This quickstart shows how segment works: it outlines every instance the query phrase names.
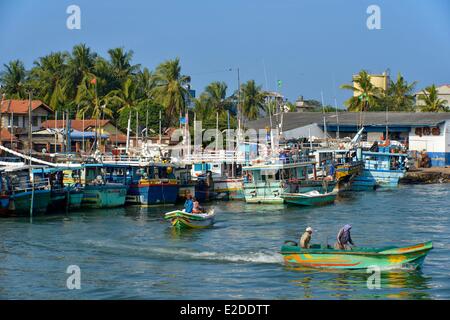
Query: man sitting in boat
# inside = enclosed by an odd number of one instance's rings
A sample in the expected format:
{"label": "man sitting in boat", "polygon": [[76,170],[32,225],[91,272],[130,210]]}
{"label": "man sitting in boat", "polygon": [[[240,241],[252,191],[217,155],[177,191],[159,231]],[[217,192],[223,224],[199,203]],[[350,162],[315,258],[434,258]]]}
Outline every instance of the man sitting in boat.
{"label": "man sitting in boat", "polygon": [[196,213],[199,214],[204,213],[204,211],[202,207],[200,206],[199,202],[195,197],[193,201],[193,206],[192,213]]}
{"label": "man sitting in boat", "polygon": [[185,212],[188,213],[192,213],[193,211],[193,204],[192,195],[188,194],[186,198],[185,205],[184,203]]}
{"label": "man sitting in boat", "polygon": [[307,227],[305,231],[301,237],[299,243],[299,245],[301,248],[308,249],[310,248],[310,242],[313,230],[311,227]]}
{"label": "man sitting in boat", "polygon": [[344,227],[339,230],[337,237],[337,241],[335,244],[335,249],[342,250],[351,250],[351,246],[350,245],[354,246],[354,244],[351,238],[350,231],[352,227],[351,225],[347,224]]}

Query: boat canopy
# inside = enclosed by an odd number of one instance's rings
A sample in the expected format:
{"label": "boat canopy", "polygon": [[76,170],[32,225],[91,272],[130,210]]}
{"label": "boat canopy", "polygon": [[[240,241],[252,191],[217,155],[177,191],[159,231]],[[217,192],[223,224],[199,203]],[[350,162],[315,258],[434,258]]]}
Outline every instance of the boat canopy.
{"label": "boat canopy", "polygon": [[[77,141],[85,139],[95,139],[96,137],[96,132],[92,132],[88,131],[89,132],[84,132],[72,129],[71,134],[70,132],[70,137],[73,141]],[[100,135],[101,139],[106,139],[110,136],[107,134],[102,134]]]}

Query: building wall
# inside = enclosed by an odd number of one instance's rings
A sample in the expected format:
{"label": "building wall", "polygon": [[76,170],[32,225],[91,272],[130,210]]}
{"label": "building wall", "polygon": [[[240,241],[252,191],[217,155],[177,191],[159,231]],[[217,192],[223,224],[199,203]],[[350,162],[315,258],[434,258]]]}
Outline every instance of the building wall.
{"label": "building wall", "polygon": [[306,126],[297,128],[283,132],[283,134],[286,139],[290,139],[307,138],[310,136],[313,136],[317,138],[323,138],[324,136],[324,132],[318,125],[314,123]]}
{"label": "building wall", "polygon": [[[389,84],[389,76],[384,73],[380,75],[372,74],[370,74],[370,81],[374,86],[383,89],[381,90],[386,90]],[[353,86],[358,87],[357,83],[355,81],[358,77],[358,75],[354,75],[353,78]],[[354,91],[353,95],[356,96],[360,95],[360,91]]]}
{"label": "building wall", "polygon": [[423,151],[425,150],[432,161],[432,166],[441,166],[450,165],[450,122],[446,121],[445,123],[439,126],[440,131],[440,135],[416,135],[415,130],[417,128],[411,128],[409,135],[409,149],[415,151]]}
{"label": "building wall", "polygon": [[[25,114],[18,114],[4,113],[1,117],[1,124],[3,128],[10,127],[12,120],[15,127],[28,129],[28,114],[24,115]],[[32,111],[32,115],[34,123],[32,127],[33,130],[37,130],[41,128],[41,124],[49,117],[49,113],[45,108],[40,107]]]}

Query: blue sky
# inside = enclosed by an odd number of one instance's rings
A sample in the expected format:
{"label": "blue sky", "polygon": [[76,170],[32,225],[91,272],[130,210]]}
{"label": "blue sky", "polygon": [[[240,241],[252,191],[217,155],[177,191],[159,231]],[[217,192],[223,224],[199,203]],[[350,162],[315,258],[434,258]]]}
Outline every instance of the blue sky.
{"label": "blue sky", "polygon": [[[153,69],[159,62],[180,56],[183,73],[191,75],[193,88],[199,92],[211,81],[219,80],[228,83],[230,92],[238,87],[236,71],[225,71],[239,66],[242,82],[253,78],[266,89],[275,90],[277,78],[282,80],[281,93],[293,101],[301,94],[307,99],[321,99],[321,90],[326,104],[333,104],[336,95],[339,106],[352,93],[339,89],[339,85],[351,82],[351,75],[363,68],[376,73],[389,69],[394,78],[399,70],[409,81],[418,80],[417,90],[431,84],[450,83],[450,1],[444,0],[370,0],[190,0],[141,1],[97,0],[33,0],[0,1],[0,65],[14,59],[22,59],[29,69],[35,59],[52,51],[70,50],[74,44],[85,43],[104,56],[110,47],[123,47],[134,50],[134,62]],[[81,30],[66,29],[66,9],[71,3],[81,7]],[[381,9],[381,30],[370,30],[366,27],[367,7],[376,3]]]}

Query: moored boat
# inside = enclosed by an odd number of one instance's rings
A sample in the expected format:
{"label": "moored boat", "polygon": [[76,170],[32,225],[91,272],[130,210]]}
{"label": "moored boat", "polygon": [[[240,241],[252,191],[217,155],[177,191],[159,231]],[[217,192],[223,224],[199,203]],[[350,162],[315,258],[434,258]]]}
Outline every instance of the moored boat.
{"label": "moored boat", "polygon": [[319,191],[315,190],[305,193],[283,193],[281,196],[284,200],[285,203],[304,206],[318,206],[323,205],[330,204],[334,202],[337,196],[337,192],[320,193]]}
{"label": "moored boat", "polygon": [[192,228],[196,229],[201,228],[206,228],[211,226],[214,224],[215,216],[214,210],[212,210],[207,213],[198,214],[194,213],[187,213],[181,210],[177,210],[166,213],[164,217],[166,220],[170,220],[172,227],[179,229],[187,229]]}
{"label": "moored boat", "polygon": [[354,179],[352,186],[352,190],[355,191],[374,189],[378,187],[397,187],[400,179],[403,177],[406,171],[405,166],[405,159],[408,157],[406,153],[391,152],[390,147],[377,147],[371,149],[375,151],[362,151],[362,158],[364,162],[364,167],[363,172]]}
{"label": "moored boat", "polygon": [[334,249],[329,246],[313,245],[308,249],[303,249],[296,245],[290,244],[288,240],[287,243],[281,247],[281,253],[286,264],[307,267],[339,269],[365,269],[369,267],[377,266],[381,269],[417,269],[421,267],[427,254],[433,247],[431,241],[410,246],[400,247],[368,248],[356,247],[351,250],[340,250]]}
{"label": "moored boat", "polygon": [[83,196],[81,204],[82,207],[95,208],[109,208],[123,206],[125,203],[127,191],[127,186],[123,184],[106,182],[105,173],[101,164],[85,164],[82,169],[81,180],[84,184]]}
{"label": "moored boat", "polygon": [[0,171],[0,181],[2,182],[0,185],[0,214],[7,216],[18,216],[33,214],[45,213],[51,200],[51,194],[50,185],[48,179],[30,179],[32,172],[31,168],[22,167],[18,168],[5,168]]}

